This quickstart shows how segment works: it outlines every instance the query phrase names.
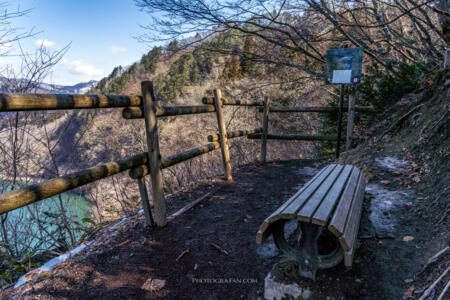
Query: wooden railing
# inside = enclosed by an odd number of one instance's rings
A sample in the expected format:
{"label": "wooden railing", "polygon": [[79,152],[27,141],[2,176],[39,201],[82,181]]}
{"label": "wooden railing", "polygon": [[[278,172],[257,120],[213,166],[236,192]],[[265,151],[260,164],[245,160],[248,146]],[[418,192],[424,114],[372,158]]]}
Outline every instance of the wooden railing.
{"label": "wooden railing", "polygon": [[[146,218],[148,224],[155,222],[157,226],[163,226],[167,223],[161,170],[190,159],[221,148],[223,159],[225,178],[232,181],[231,169],[227,138],[223,139],[218,138],[222,136],[232,138],[260,132],[262,129],[244,130],[227,133],[222,109],[223,105],[238,105],[253,106],[262,105],[262,101],[234,100],[221,99],[220,89],[215,91],[215,97],[203,99],[204,105],[190,106],[170,106],[156,107],[152,82],[142,82],[142,96],[118,95],[70,95],[48,94],[0,94],[0,112],[75,109],[112,108],[124,108],[122,114],[125,119],[145,119],[148,152],[143,153],[121,160],[108,163],[36,184],[0,195],[0,214],[7,212],[110,176],[129,170],[129,176],[138,181],[139,188]],[[160,156],[158,131],[156,119],[160,117],[208,113],[215,112],[217,117],[219,133],[208,137],[210,143],[164,158]],[[144,179],[147,174],[151,174],[154,215],[154,221],[151,211]]]}
{"label": "wooden railing", "polygon": [[[296,112],[307,113],[331,113],[340,111],[338,107],[269,107],[269,99],[266,98],[262,105],[265,107],[258,110],[263,113],[262,126],[262,133],[249,134],[246,138],[253,139],[262,139],[261,148],[261,160],[264,164],[266,160],[266,139],[283,140],[292,140],[315,141],[337,141],[336,152],[338,158],[339,154],[339,149],[340,131],[337,136],[329,135],[316,135],[294,134],[268,134],[269,118],[269,113],[292,113]],[[348,110],[346,143],[346,150],[349,150],[353,136],[354,118],[355,111],[357,112],[373,114],[377,112],[374,107],[366,106],[355,106],[355,100],[354,96],[349,96],[349,106],[343,106],[343,108]]]}
{"label": "wooden railing", "polygon": [[[225,180],[232,180],[228,139],[245,136],[251,139],[261,139],[261,161],[266,162],[266,139],[303,140],[335,140],[336,137],[320,137],[308,135],[277,135],[268,133],[269,112],[334,112],[335,108],[315,107],[286,107],[278,108],[269,106],[269,97],[262,100],[245,100],[223,99],[219,89],[214,90],[214,97],[206,97],[202,99],[203,105],[191,106],[156,106],[152,82],[141,82],[142,96],[116,95],[65,95],[43,94],[0,94],[0,112],[72,109],[117,108],[124,108],[122,114],[125,119],[135,119],[144,118],[145,124],[148,152],[138,154],[122,160],[111,162],[36,184],[0,195],[0,214],[10,211],[96,181],[128,170],[130,177],[137,180],[147,223],[151,225],[163,226],[167,225],[166,210],[163,188],[162,169],[166,168],[217,149],[221,149]],[[161,158],[157,122],[158,117],[208,113],[215,112],[219,131],[208,136],[209,143],[168,157]],[[249,130],[226,131],[223,109],[223,105],[254,106],[262,107],[261,112],[263,112],[262,127]],[[146,175],[150,175],[153,204],[153,215],[152,215],[144,179]],[[374,109],[370,107],[356,107],[356,111],[373,113]],[[348,110],[351,114],[352,107]]]}

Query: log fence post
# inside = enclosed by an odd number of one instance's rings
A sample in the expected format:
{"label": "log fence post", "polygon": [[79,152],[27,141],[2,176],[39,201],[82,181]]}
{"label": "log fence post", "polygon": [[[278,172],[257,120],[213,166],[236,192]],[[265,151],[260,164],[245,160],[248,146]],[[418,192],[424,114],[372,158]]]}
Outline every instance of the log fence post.
{"label": "log fence post", "polygon": [[147,225],[153,227],[154,223],[154,222],[151,211],[148,195],[144,177],[137,178],[140,193],[143,206],[143,210],[145,217]]}
{"label": "log fence post", "polygon": [[220,89],[214,89],[214,102],[218,124],[218,128],[220,136],[220,143],[224,168],[224,173],[226,181],[232,181],[232,174],[231,169],[229,149],[228,144],[228,140],[223,112],[222,98]]}
{"label": "log fence post", "polygon": [[148,160],[150,169],[152,194],[153,197],[155,224],[161,228],[167,224],[165,199],[164,198],[163,181],[161,167],[161,158],[159,144],[159,139],[156,114],[155,100],[152,81],[143,81],[141,84],[146,132],[148,151]]}
{"label": "log fence post", "polygon": [[269,120],[269,114],[270,98],[266,96],[264,99],[264,106],[262,124],[263,134],[262,132],[261,149],[261,163],[266,163],[267,145],[268,124]]}
{"label": "log fence post", "polygon": [[348,111],[347,120],[347,125],[346,144],[346,150],[347,152],[350,148],[353,135],[354,124],[355,104],[355,96],[350,94],[349,99]]}

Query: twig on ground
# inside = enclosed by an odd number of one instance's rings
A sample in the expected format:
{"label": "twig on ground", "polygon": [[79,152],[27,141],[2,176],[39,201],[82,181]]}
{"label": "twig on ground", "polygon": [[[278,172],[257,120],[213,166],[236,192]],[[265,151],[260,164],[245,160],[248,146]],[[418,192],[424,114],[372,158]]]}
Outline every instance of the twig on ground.
{"label": "twig on ground", "polygon": [[186,254],[190,252],[190,249],[189,248],[185,250],[176,258],[176,261],[178,261]]}
{"label": "twig on ground", "polygon": [[221,188],[218,188],[214,190],[209,192],[197,199],[185,206],[167,218],[168,222],[172,221],[174,219],[183,213],[187,211],[195,206],[205,199],[209,196],[213,194],[219,190]]}
{"label": "twig on ground", "polygon": [[450,211],[449,209],[447,209],[438,222],[438,224],[442,223],[447,216],[447,215]]}
{"label": "twig on ground", "polygon": [[429,259],[428,260],[427,265],[428,265],[436,261],[439,257],[447,252],[450,248],[448,245],[446,248],[445,246],[445,248],[441,250]]}
{"label": "twig on ground", "polygon": [[426,290],[425,291],[423,295],[419,298],[419,300],[423,300],[426,299],[426,298],[436,286],[448,272],[450,269],[450,265],[439,277],[436,281],[434,281],[432,285]]}
{"label": "twig on ground", "polygon": [[445,286],[443,290],[437,300],[443,300],[443,298],[448,290],[450,286],[450,279]]}
{"label": "twig on ground", "polygon": [[[435,128],[446,116],[448,113],[448,109],[446,112],[442,114],[439,118],[433,125],[430,129],[431,130]],[[437,131],[439,130],[441,126],[445,124],[447,121],[448,123],[448,119],[447,117],[446,122],[445,122],[439,126]],[[427,135],[427,138],[429,138],[429,137],[431,133]]]}
{"label": "twig on ground", "polygon": [[407,113],[400,117],[400,118],[390,125],[388,129],[384,131],[380,138],[377,140],[379,141],[388,133],[397,125],[412,113],[416,110],[424,105],[423,103],[416,106],[407,112]]}
{"label": "twig on ground", "polygon": [[116,247],[118,247],[118,248],[126,245],[132,242],[130,241],[132,240],[127,239],[129,240],[126,240],[118,244]]}
{"label": "twig on ground", "polygon": [[212,246],[219,251],[224,254],[228,256],[229,256],[229,253],[224,249],[218,245],[214,243],[211,243]]}
{"label": "twig on ground", "polygon": [[424,272],[428,267],[428,266],[436,261],[437,261],[438,258],[447,252],[450,248],[449,246],[448,246],[441,250],[433,256],[432,257],[428,259],[427,263],[425,265],[419,273],[420,274]]}

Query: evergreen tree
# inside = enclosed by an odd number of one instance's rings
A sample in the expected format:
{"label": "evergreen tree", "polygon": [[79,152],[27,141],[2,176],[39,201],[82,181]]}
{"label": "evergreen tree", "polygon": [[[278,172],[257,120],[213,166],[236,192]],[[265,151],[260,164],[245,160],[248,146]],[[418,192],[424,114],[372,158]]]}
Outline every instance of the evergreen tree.
{"label": "evergreen tree", "polygon": [[155,71],[157,66],[157,63],[162,53],[162,51],[161,47],[155,47],[145,55],[142,56],[141,61],[141,65],[143,66],[143,70],[146,72],[151,72],[149,73],[154,74]]}
{"label": "evergreen tree", "polygon": [[247,35],[245,39],[243,53],[243,57],[241,62],[241,66],[243,73],[249,73],[251,69],[251,67],[253,63],[251,60],[253,51],[254,51],[253,37],[251,35]]}
{"label": "evergreen tree", "polygon": [[168,45],[166,49],[168,55],[172,55],[176,53],[180,50],[178,41],[176,40],[172,40]]}
{"label": "evergreen tree", "polygon": [[222,79],[227,80],[234,80],[238,79],[242,77],[242,71],[241,66],[239,62],[239,60],[237,56],[229,56],[226,61],[225,64],[224,69],[222,73]]}

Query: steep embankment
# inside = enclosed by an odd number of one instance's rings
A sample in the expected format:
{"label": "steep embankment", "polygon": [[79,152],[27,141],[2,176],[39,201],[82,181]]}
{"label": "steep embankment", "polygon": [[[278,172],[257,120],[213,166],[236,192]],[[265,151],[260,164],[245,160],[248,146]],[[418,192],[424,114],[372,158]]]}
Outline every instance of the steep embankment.
{"label": "steep embankment", "polygon": [[[341,157],[342,162],[355,164],[362,168],[370,180],[366,191],[370,196],[366,204],[366,226],[363,219],[363,228],[369,228],[368,232],[359,234],[365,238],[362,242],[362,248],[367,247],[369,255],[361,263],[369,262],[382,271],[379,278],[379,284],[387,289],[391,289],[398,298],[403,291],[403,299],[414,298],[422,294],[450,265],[450,250],[433,261],[429,259],[441,250],[448,248],[450,240],[450,191],[449,158],[450,154],[449,123],[450,76],[445,77],[442,72],[436,72],[437,76],[422,89],[415,93],[408,94],[380,116],[381,122],[372,127],[373,136],[364,143]],[[449,279],[447,274],[431,292],[438,294]]]}

